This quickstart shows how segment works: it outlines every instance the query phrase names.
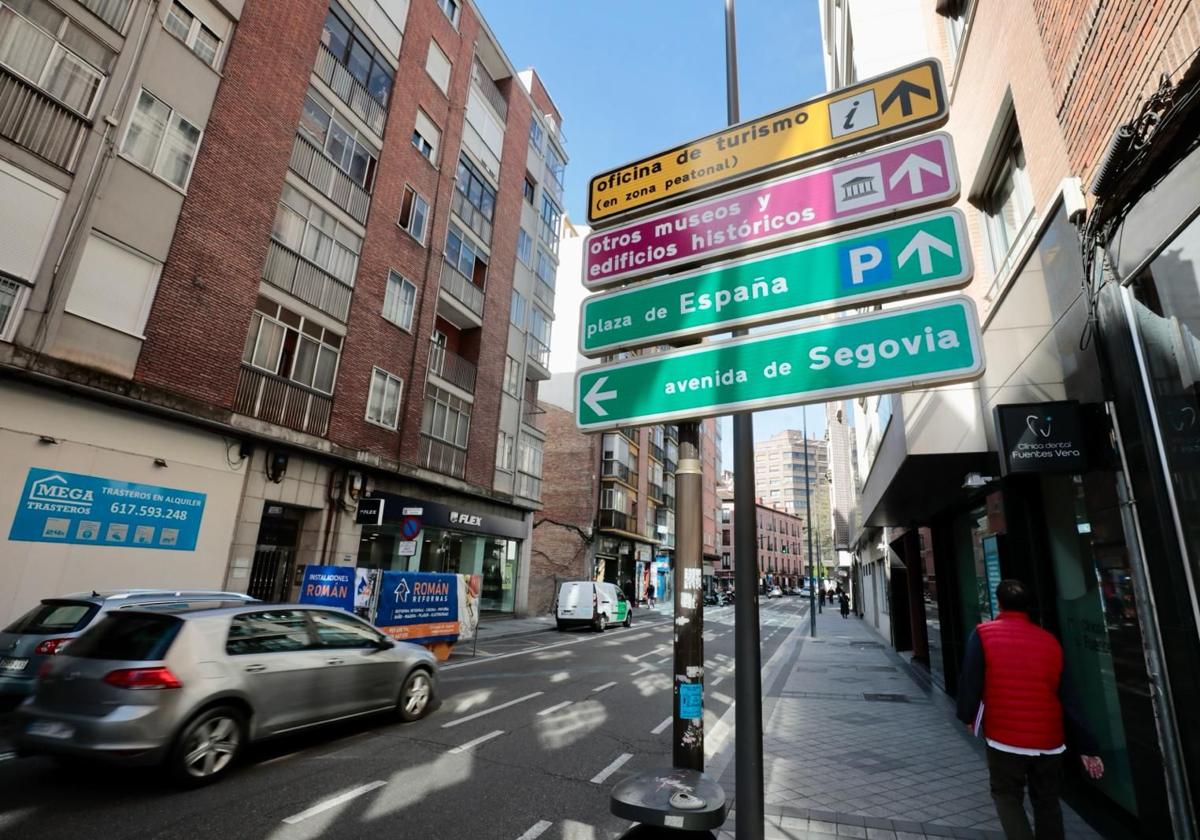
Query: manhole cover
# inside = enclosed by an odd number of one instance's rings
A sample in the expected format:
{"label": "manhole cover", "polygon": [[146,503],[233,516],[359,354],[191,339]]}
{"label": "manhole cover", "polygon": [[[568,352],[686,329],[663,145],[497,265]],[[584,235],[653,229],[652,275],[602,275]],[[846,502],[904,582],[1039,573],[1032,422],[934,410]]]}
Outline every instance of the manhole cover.
{"label": "manhole cover", "polygon": [[910,699],[906,696],[901,694],[887,693],[863,693],[863,699],[869,702],[885,702],[908,703]]}

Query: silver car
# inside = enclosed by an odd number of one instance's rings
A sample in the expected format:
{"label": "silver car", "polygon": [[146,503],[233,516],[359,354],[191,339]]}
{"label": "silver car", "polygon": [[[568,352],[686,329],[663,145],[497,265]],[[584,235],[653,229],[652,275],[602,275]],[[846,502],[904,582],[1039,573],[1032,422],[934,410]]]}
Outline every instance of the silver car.
{"label": "silver car", "polygon": [[248,742],[352,717],[390,710],[405,722],[421,718],[437,705],[437,662],[431,653],[418,645],[394,642],[375,628],[345,611],[297,605],[241,605],[219,608],[113,612],[42,666],[35,694],[17,709],[17,753],[103,758],[130,765],[162,764],[181,783],[192,785],[215,780],[230,769]]}
{"label": "silver car", "polygon": [[110,610],[134,608],[154,609],[185,604],[228,601],[258,602],[252,597],[238,593],[205,590],[130,589],[117,591],[80,593],[44,599],[36,606],[0,632],[0,710],[13,707],[33,691],[36,676],[44,660],[60,651]]}

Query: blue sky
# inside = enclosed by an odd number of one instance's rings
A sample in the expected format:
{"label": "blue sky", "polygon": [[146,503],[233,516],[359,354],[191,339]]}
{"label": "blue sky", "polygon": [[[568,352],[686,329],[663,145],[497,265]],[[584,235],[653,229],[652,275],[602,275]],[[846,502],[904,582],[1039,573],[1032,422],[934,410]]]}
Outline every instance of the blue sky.
{"label": "blue sky", "polygon": [[[723,0],[475,0],[515,67],[535,67],[561,111],[569,161],[566,183],[567,212],[573,219],[584,221],[587,179],[597,172],[718,129],[726,123]],[[741,116],[743,120],[810,98],[825,90],[817,0],[744,0],[737,6],[737,25]],[[755,418],[756,439],[763,439],[783,429],[802,426],[800,408],[758,413]],[[809,409],[810,435],[824,432],[824,410],[818,406]],[[731,424],[726,420],[724,439],[726,468],[731,468]]]}

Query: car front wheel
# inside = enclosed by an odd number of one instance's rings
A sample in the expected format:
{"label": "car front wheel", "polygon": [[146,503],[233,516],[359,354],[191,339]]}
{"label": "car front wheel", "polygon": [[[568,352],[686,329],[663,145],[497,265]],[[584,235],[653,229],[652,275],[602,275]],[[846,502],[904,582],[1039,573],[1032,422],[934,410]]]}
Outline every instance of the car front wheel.
{"label": "car front wheel", "polygon": [[628,609],[623,624],[624,627],[628,628],[632,626],[632,609]]}
{"label": "car front wheel", "polygon": [[405,680],[401,690],[397,709],[402,720],[409,722],[418,720],[428,713],[433,703],[434,695],[432,679],[427,671],[418,668],[412,671]]}
{"label": "car front wheel", "polygon": [[239,756],[245,741],[245,724],[243,716],[237,709],[227,706],[220,706],[205,711],[188,723],[178,737],[168,760],[170,772],[178,782],[188,786],[196,786],[213,782],[227,773]]}

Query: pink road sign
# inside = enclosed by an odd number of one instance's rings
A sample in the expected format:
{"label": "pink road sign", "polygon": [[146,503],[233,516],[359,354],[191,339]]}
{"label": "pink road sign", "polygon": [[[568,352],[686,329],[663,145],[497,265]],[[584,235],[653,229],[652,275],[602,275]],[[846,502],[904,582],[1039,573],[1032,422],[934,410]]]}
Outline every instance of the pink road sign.
{"label": "pink road sign", "polygon": [[842,159],[834,164],[806,170],[706,199],[590,234],[585,241],[584,286],[593,289],[608,287],[723,255],[746,253],[787,240],[798,240],[821,231],[897,215],[954,200],[960,191],[951,138],[946,133],[935,133]]}

